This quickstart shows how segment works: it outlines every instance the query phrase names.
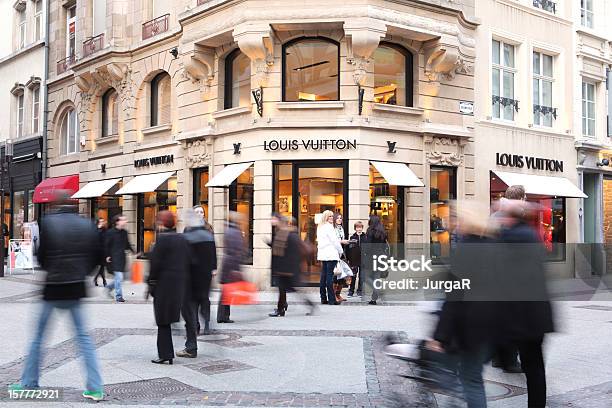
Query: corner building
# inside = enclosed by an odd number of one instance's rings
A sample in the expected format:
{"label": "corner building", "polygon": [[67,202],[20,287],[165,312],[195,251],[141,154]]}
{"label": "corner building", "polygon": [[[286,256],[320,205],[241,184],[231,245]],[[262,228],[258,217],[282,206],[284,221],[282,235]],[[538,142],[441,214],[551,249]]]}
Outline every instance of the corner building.
{"label": "corner building", "polygon": [[[473,1],[390,1],[386,0],[300,1],[295,0],[163,1],[129,2],[115,0],[104,3],[51,1],[52,37],[49,88],[49,175],[57,186],[79,177],[80,212],[96,217],[109,217],[121,211],[128,216],[131,240],[145,253],[155,240],[154,217],[162,209],[178,210],[200,204],[214,227],[221,248],[225,220],[230,210],[244,214],[242,229],[249,248],[247,272],[264,287],[270,286],[270,250],[265,241],[271,234],[270,215],[274,210],[295,218],[302,238],[314,241],[318,215],[327,209],[343,213],[346,233],[352,233],[354,222],[375,213],[382,217],[392,243],[432,243],[432,256],[443,256],[449,249],[449,200],[474,196],[474,120],[470,113],[474,100],[475,21]],[[312,264],[305,284],[318,283],[318,265]]]}

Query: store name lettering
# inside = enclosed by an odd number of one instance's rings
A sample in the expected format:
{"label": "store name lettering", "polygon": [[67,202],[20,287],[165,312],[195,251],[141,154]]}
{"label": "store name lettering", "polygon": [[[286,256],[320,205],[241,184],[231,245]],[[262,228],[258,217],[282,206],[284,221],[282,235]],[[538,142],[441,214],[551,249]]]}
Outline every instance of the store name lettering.
{"label": "store name lettering", "polygon": [[174,159],[173,155],[162,155],[164,156],[159,156],[148,158],[142,159],[138,159],[134,161],[134,167],[138,168],[141,167],[148,167],[154,165],[159,165],[173,163]]}
{"label": "store name lettering", "polygon": [[512,154],[498,153],[496,155],[496,164],[500,166],[522,168],[526,167],[527,169],[540,170],[544,170],[554,172],[563,172],[563,161],[559,160],[542,158]]}
{"label": "store name lettering", "polygon": [[281,151],[298,150],[301,148],[308,150],[348,150],[357,148],[357,140],[350,140],[340,139],[338,140],[328,139],[322,140],[278,140],[264,141],[264,151]]}

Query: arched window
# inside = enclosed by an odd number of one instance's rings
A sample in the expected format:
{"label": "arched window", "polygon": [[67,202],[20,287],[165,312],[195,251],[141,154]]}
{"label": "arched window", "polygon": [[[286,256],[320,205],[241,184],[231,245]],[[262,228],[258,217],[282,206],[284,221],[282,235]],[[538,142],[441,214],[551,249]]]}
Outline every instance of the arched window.
{"label": "arched window", "polygon": [[171,79],[169,74],[165,72],[161,72],[154,77],[151,81],[150,116],[150,126],[156,126],[170,123],[171,117]]}
{"label": "arched window", "polygon": [[116,91],[111,88],[102,96],[102,130],[101,137],[113,136],[118,134],[118,95]]}
{"label": "arched window", "polygon": [[374,100],[376,103],[406,106],[413,106],[413,59],[412,54],[404,49],[394,45],[382,43],[376,50],[373,55],[374,63]]}
{"label": "arched window", "polygon": [[302,38],[288,43],[283,46],[283,101],[316,101],[339,100],[340,89],[339,74],[339,44],[329,39],[318,38]]}
{"label": "arched window", "polygon": [[225,60],[225,88],[224,109],[249,106],[251,103],[251,62],[249,58],[237,48],[227,56]]}
{"label": "arched window", "polygon": [[60,128],[59,132],[61,152],[64,155],[76,153],[79,151],[78,142],[78,135],[79,131],[76,111],[72,108],[69,108],[62,116],[60,122]]}

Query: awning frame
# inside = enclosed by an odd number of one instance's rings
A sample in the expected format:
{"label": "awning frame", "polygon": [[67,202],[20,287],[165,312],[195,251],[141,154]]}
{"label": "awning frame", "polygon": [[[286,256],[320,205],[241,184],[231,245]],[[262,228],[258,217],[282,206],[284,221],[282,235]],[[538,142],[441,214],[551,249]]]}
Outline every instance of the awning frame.
{"label": "awning frame", "polygon": [[[369,164],[373,166],[381,175],[389,185],[395,185],[399,187],[409,188],[412,187],[425,187],[425,185],[417,175],[410,168],[407,163],[395,161],[375,160],[369,160]],[[412,184],[408,185],[404,184],[399,184],[390,182],[388,177],[373,163],[387,164],[386,163],[405,167],[409,173],[408,176],[414,180]]]}
{"label": "awning frame", "polygon": [[[77,191],[71,198],[76,199],[93,199],[105,196],[115,196],[112,194],[107,194],[107,192],[117,185],[122,179],[120,176],[119,178],[99,180],[88,182]],[[96,195],[90,195],[82,197],[78,195],[89,186],[96,186],[94,185],[99,184],[105,187],[105,184],[108,184],[108,188],[104,189],[103,193]]]}
{"label": "awning frame", "polygon": [[[116,196],[127,195],[132,195],[145,194],[143,193],[158,191],[157,188],[162,184],[172,177],[176,176],[176,171],[172,171],[143,174],[134,176],[134,177],[120,188],[115,194]],[[140,181],[148,177],[153,180],[149,187],[155,184],[155,187],[152,191],[150,188],[143,189],[146,191],[141,191],[137,187],[139,179]],[[156,180],[152,177],[157,175],[158,176],[163,176]],[[136,187],[139,191],[131,191],[131,190],[135,189]],[[122,190],[128,190],[127,192]],[[158,183],[156,182],[162,180]]]}
{"label": "awning frame", "polygon": [[[232,163],[226,165],[223,169],[211,177],[208,182],[205,186],[207,188],[218,188],[229,189],[234,181],[239,177],[241,173],[245,171],[254,165],[255,161],[244,161],[246,162]],[[229,169],[235,166],[242,166],[248,164],[245,168],[234,177],[231,182],[230,181],[227,185],[209,185],[215,181],[215,179],[223,173],[226,169],[230,170]],[[217,183],[218,184],[218,180]]]}

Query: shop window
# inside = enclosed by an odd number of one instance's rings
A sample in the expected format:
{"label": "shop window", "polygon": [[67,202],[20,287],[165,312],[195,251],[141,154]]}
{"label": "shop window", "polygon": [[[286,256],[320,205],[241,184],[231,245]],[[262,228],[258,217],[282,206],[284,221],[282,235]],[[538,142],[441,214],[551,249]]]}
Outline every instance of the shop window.
{"label": "shop window", "polygon": [[77,113],[73,108],[69,108],[62,116],[60,128],[60,139],[61,151],[63,155],[76,153],[79,151],[78,142],[78,128]]}
{"label": "shop window", "polygon": [[539,52],[533,52],[533,116],[534,124],[543,126],[552,127],[553,121],[553,117],[556,116],[556,110],[553,109],[552,104],[553,99],[552,95],[553,85],[553,57]]}
{"label": "shop window", "polygon": [[253,264],[253,209],[254,187],[254,170],[253,165],[246,170],[230,185],[229,196],[229,210],[237,212],[242,215],[242,222],[240,226],[246,246],[247,254],[246,264]]}
{"label": "shop window", "polygon": [[515,46],[498,40],[492,40],[492,103],[493,117],[501,119],[513,121],[515,113],[518,109],[518,101],[515,100],[514,91],[515,75],[517,71],[515,67]]}
{"label": "shop window", "polygon": [[138,195],[138,217],[139,221],[138,236],[138,251],[149,253],[154,245],[157,236],[156,221],[157,214],[161,211],[167,210],[176,214],[177,210],[177,177],[171,177],[159,187],[156,191],[144,193]]}
{"label": "shop window", "polygon": [[582,131],[583,135],[588,136],[595,136],[595,84],[588,82],[582,82]]}
{"label": "shop window", "polygon": [[123,196],[114,194],[122,187],[123,183],[120,181],[102,196],[92,199],[92,204],[91,211],[92,219],[97,220],[101,218],[107,221],[107,225],[110,227],[113,217],[123,213]]}
{"label": "shop window", "polygon": [[161,125],[170,123],[171,111],[171,79],[169,73],[163,72],[154,77],[151,81],[150,116],[150,125],[153,126]]}
{"label": "shop window", "polygon": [[6,192],[0,193],[3,194],[2,201],[3,208],[2,229],[2,234],[4,235],[6,231],[6,235],[4,237],[4,242],[5,254],[7,253],[6,250],[8,247],[10,236],[10,230],[12,222],[11,212],[12,208],[11,198],[10,193]]}
{"label": "shop window", "polygon": [[32,133],[37,134],[39,131],[39,126],[40,104],[40,87],[38,86],[32,90]]}
{"label": "shop window", "polygon": [[225,82],[224,109],[240,107],[248,107],[251,103],[251,62],[247,55],[236,49],[227,56],[225,60]]}
{"label": "shop window", "polygon": [[209,216],[209,190],[206,186],[209,180],[209,167],[204,167],[206,168],[194,169],[194,194],[193,205],[200,205],[204,210],[204,215],[207,221],[211,222],[212,221]]}
{"label": "shop window", "polygon": [[378,170],[370,164],[369,179],[370,209],[370,214],[379,216],[387,233],[389,244],[403,243],[403,198],[404,190],[402,186],[389,185],[382,175],[378,171]]}
{"label": "shop window", "polygon": [[106,137],[118,135],[118,118],[119,114],[118,99],[118,95],[114,88],[110,88],[102,97],[102,124],[101,131],[102,129],[101,137]]}
{"label": "shop window", "polygon": [[12,223],[13,231],[12,235],[13,239],[23,239],[23,225],[25,221],[26,197],[24,191],[14,191],[13,194],[13,204]]}
{"label": "shop window", "polygon": [[373,55],[374,63],[374,102],[378,103],[405,106],[413,106],[413,86],[412,75],[413,77],[412,64],[413,59],[411,53],[397,46],[387,44],[383,44],[377,48]]}
{"label": "shop window", "polygon": [[339,44],[327,38],[302,38],[283,45],[283,101],[318,101],[339,100],[340,87],[339,76]]}
{"label": "shop window", "polygon": [[450,255],[451,243],[451,207],[452,201],[456,199],[456,168],[436,166],[432,166],[430,170],[430,250],[432,259],[437,260],[446,258]]}

